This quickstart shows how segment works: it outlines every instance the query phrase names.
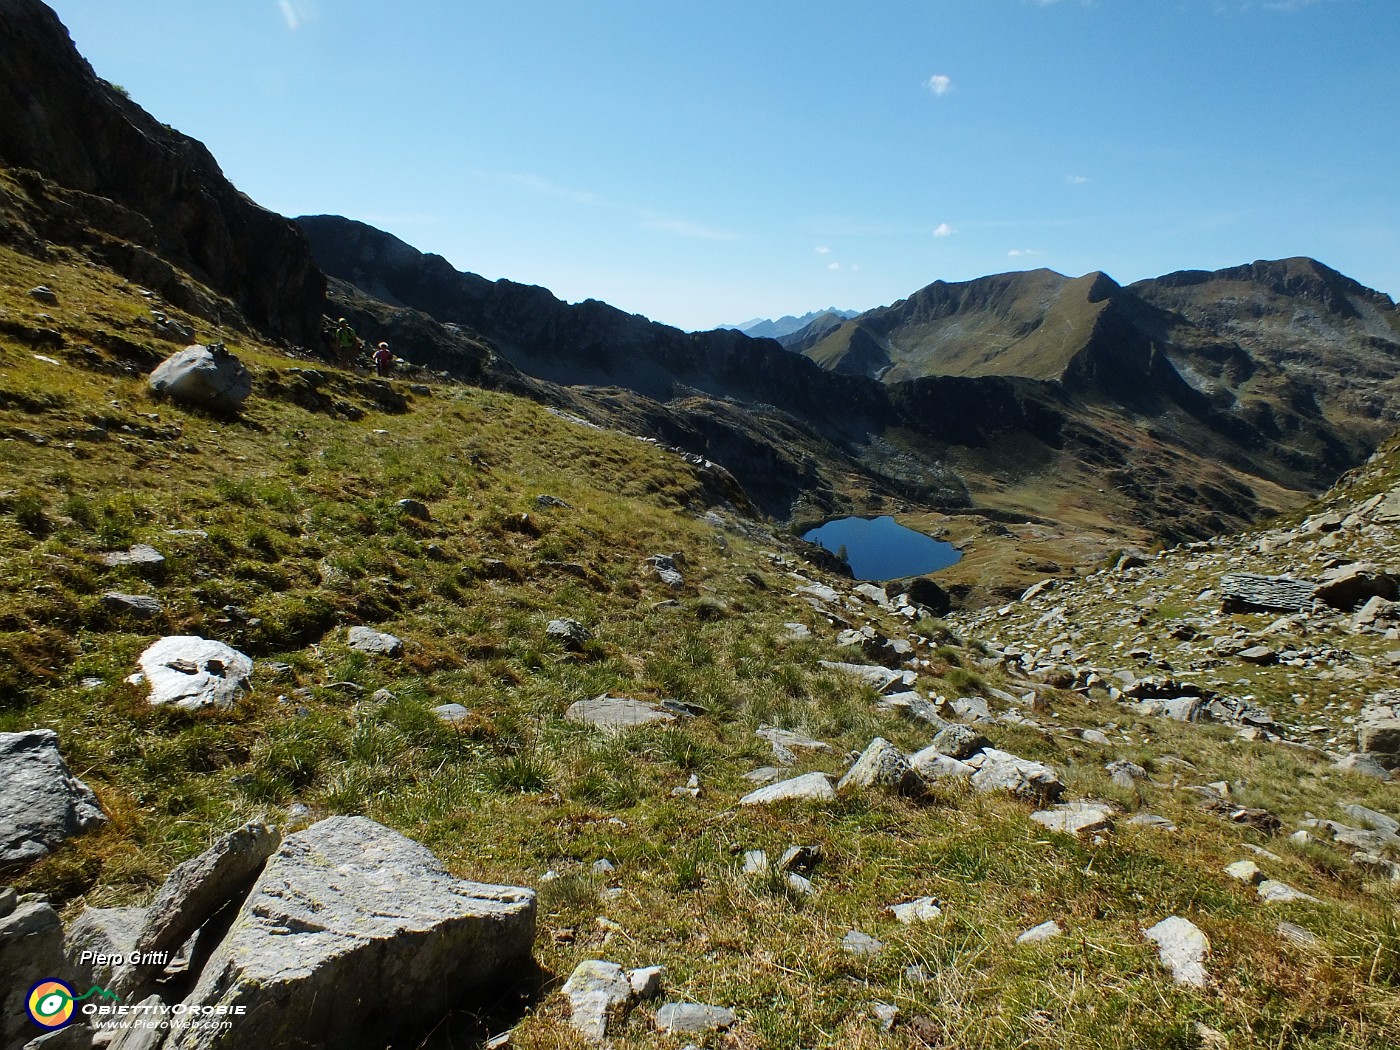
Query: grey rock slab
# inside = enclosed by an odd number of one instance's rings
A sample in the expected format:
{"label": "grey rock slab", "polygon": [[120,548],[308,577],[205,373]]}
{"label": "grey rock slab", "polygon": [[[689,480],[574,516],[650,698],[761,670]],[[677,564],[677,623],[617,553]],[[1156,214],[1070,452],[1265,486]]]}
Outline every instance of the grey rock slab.
{"label": "grey rock slab", "polygon": [[848,675],[873,688],[879,693],[886,693],[902,691],[912,687],[917,681],[917,673],[907,670],[895,670],[881,666],[822,660],[818,664],[824,668]]}
{"label": "grey rock slab", "polygon": [[[186,1000],[186,1008],[247,1007],[235,1030],[239,1046],[370,1046],[410,1039],[401,1010],[384,1010],[386,989],[396,1003],[413,1003],[412,1016],[425,1029],[450,1010],[471,1003],[471,990],[502,978],[529,958],[535,933],[536,897],[529,889],[478,884],[454,878],[427,848],[364,817],[331,817],[286,838],[271,859]],[[171,1033],[165,1050],[187,1050],[226,1045],[217,1032],[183,1030]]]}
{"label": "grey rock slab", "polygon": [[622,967],[614,963],[598,960],[587,960],[577,965],[563,987],[563,992],[570,1002],[570,1023],[592,1042],[601,1042],[608,1036],[610,1028],[623,1020],[634,995],[632,985]]}
{"label": "grey rock slab", "polygon": [[969,726],[954,723],[939,731],[934,737],[930,746],[938,752],[953,759],[964,760],[991,746],[991,742],[983,734]]}
{"label": "grey rock slab", "polygon": [[207,346],[196,344],[178,352],[165,360],[150,375],[148,382],[150,389],[180,402],[221,412],[236,412],[252,392],[252,377],[245,366],[219,344]]}
{"label": "grey rock slab", "polygon": [[153,547],[145,544],[137,544],[124,551],[116,551],[103,553],[98,558],[108,567],[134,566],[139,567],[159,566],[165,562],[165,556]]}
{"label": "grey rock slab", "polygon": [[404,516],[423,521],[431,521],[431,512],[427,505],[421,501],[410,498],[404,498],[397,501],[396,505],[398,509]]}
{"label": "grey rock slab", "polygon": [[662,583],[674,590],[680,589],[684,584],[684,577],[680,570],[681,564],[675,555],[654,555],[647,559],[646,563]]}
{"label": "grey rock slab", "polygon": [[776,760],[783,765],[791,765],[797,761],[796,751],[801,750],[832,751],[831,745],[800,733],[771,726],[764,725],[755,731],[755,735],[768,741]]}
{"label": "grey rock slab", "polygon": [[469,719],[471,714],[470,710],[458,703],[446,703],[432,708],[432,713],[441,721],[449,725],[457,725]]}
{"label": "grey rock slab", "polygon": [[943,754],[933,745],[910,756],[910,765],[920,775],[930,782],[946,778],[969,778],[977,772],[976,767],[958,759]]}
{"label": "grey rock slab", "polygon": [[172,704],[181,709],[194,710],[209,707],[229,708],[248,687],[254,663],[249,657],[224,643],[195,636],[167,636],[154,643],[143,652],[138,661],[142,676],[149,688],[148,702],[154,705]]}
{"label": "grey rock slab", "polygon": [[1208,979],[1204,964],[1210,949],[1209,940],[1201,930],[1188,920],[1179,916],[1171,916],[1144,931],[1146,937],[1158,945],[1160,961],[1172,974],[1176,983],[1199,988],[1205,986]]}
{"label": "grey rock slab", "polygon": [[1064,931],[1055,920],[1049,920],[1023,932],[1016,940],[1016,944],[1026,944],[1037,943],[1053,939],[1062,935]]}
{"label": "grey rock slab", "polygon": [[46,728],[17,733],[0,733],[0,872],[23,868],[47,855],[67,838],[96,828],[107,820],[92,790],[72,774],[59,751],[57,734]]}
{"label": "grey rock slab", "polygon": [[401,654],[403,647],[403,641],[396,636],[364,626],[349,627],[347,642],[350,648],[369,654],[395,657]]}
{"label": "grey rock slab", "polygon": [[1109,763],[1104,766],[1105,771],[1109,773],[1112,781],[1117,787],[1132,788],[1136,782],[1146,780],[1148,776],[1147,771],[1142,767],[1129,761],[1120,759]]}
{"label": "grey rock slab", "polygon": [[758,789],[741,798],[739,805],[764,805],[792,801],[829,801],[837,798],[829,774],[814,772],[771,784]]}
{"label": "grey rock slab", "polygon": [[1302,945],[1313,945],[1319,943],[1319,938],[1309,931],[1295,924],[1281,921],[1277,927],[1279,935],[1293,944]]}
{"label": "grey rock slab", "polygon": [[153,619],[162,616],[165,612],[164,607],[159,600],[151,596],[126,594],[119,592],[106,592],[102,598],[102,603],[108,609],[118,614],[128,615],[136,619]]}
{"label": "grey rock slab", "polygon": [[977,768],[970,781],[977,791],[992,791],[1005,790],[1018,797],[1043,804],[1055,802],[1063,792],[1063,785],[1054,770],[1047,766],[997,749],[987,748],[969,763]]}
{"label": "grey rock slab", "polygon": [[1264,880],[1264,875],[1256,863],[1248,860],[1241,860],[1230,864],[1225,869],[1225,873],[1234,879],[1256,885]]}
{"label": "grey rock slab", "polygon": [[960,697],[950,701],[949,706],[958,717],[969,722],[989,722],[994,721],[994,717],[985,699],[978,697]]}
{"label": "grey rock slab", "polygon": [[699,1033],[724,1030],[733,1026],[737,1019],[733,1011],[726,1008],[707,1004],[687,1003],[666,1003],[657,1011],[656,1025],[659,1030],[667,1034],[684,1033]]}
{"label": "grey rock slab", "polygon": [[1400,833],[1400,821],[1388,815],[1358,804],[1350,804],[1344,807],[1344,812],[1364,828],[1394,834]]}
{"label": "grey rock slab", "polygon": [[743,855],[743,863],[742,870],[743,874],[750,876],[766,874],[770,869],[770,862],[767,852],[763,850],[746,850]]}
{"label": "grey rock slab", "polygon": [[0,887],[0,919],[7,917],[15,911],[18,905],[18,893],[12,886]]}
{"label": "grey rock slab", "polygon": [[1029,819],[1051,830],[1075,835],[1105,831],[1112,826],[1114,812],[1111,806],[1098,803],[1077,801],[1060,804],[1051,809],[1033,812]]}
{"label": "grey rock slab", "polygon": [[778,640],[785,642],[798,642],[812,639],[812,632],[807,626],[801,623],[791,622],[782,624],[784,630]]}
{"label": "grey rock slab", "polygon": [[[258,822],[251,822],[217,839],[209,849],[177,866],[168,876],[148,906],[145,921],[136,940],[135,949],[142,953],[174,953],[212,916],[227,904],[246,893],[256,880],[268,859],[282,842],[277,828]],[[160,967],[133,969],[122,990],[129,991],[142,979],[159,971]]]}
{"label": "grey rock slab", "polygon": [[875,955],[884,947],[883,943],[859,930],[851,930],[842,938],[841,947],[847,954],[864,957]]}
{"label": "grey rock slab", "polygon": [[658,965],[627,970],[626,975],[634,998],[638,1000],[655,998],[661,993],[666,968]]}
{"label": "grey rock slab", "polygon": [[614,732],[650,723],[675,721],[675,715],[662,709],[655,704],[630,698],[614,697],[603,695],[592,699],[577,701],[568,708],[565,714],[567,720]]}
{"label": "grey rock slab", "polygon": [[1127,822],[1130,826],[1146,827],[1164,831],[1178,831],[1177,825],[1168,819],[1155,814],[1145,813],[1139,813],[1131,817]]}
{"label": "grey rock slab", "polygon": [[[127,976],[126,960],[136,948],[137,939],[147,916],[145,908],[94,908],[88,907],[69,925],[64,940],[64,950],[68,965],[68,973],[80,994],[95,984],[116,992],[125,1000],[135,985]],[[110,962],[114,958],[122,959],[120,963]],[[157,973],[163,967],[155,967]]]}
{"label": "grey rock slab", "polygon": [[1257,892],[1261,900],[1267,903],[1285,903],[1304,902],[1319,903],[1318,899],[1277,880],[1264,880],[1257,885]]}
{"label": "grey rock slab", "polygon": [[592,638],[591,632],[580,622],[569,618],[561,618],[549,621],[546,627],[546,635],[557,641],[567,649],[571,651],[581,651]]}
{"label": "grey rock slab", "polygon": [[906,755],[887,740],[877,736],[835,786],[838,792],[850,789],[871,789],[912,796],[923,794],[925,782],[912,768]]}
{"label": "grey rock slab", "polygon": [[891,905],[886,908],[901,924],[908,925],[931,921],[938,918],[942,915],[942,909],[935,898],[925,896],[914,900],[895,905]]}
{"label": "grey rock slab", "polygon": [[26,1001],[30,988],[43,978],[61,976],[64,963],[63,945],[64,931],[58,915],[48,904],[41,901],[19,903],[14,911],[0,920],[0,1046],[15,1047],[37,1032],[37,1027],[27,1018]]}

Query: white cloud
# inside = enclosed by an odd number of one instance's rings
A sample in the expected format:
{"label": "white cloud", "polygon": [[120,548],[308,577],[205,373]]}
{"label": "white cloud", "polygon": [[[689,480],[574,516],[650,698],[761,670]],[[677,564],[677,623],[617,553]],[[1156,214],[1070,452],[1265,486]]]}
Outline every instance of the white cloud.
{"label": "white cloud", "polygon": [[736,232],[711,227],[686,219],[669,217],[644,213],[641,222],[642,228],[653,231],[690,239],[721,241],[732,241],[741,239]]}
{"label": "white cloud", "polygon": [[820,245],[815,248],[816,254],[823,255],[830,254],[831,248],[824,245]]}
{"label": "white cloud", "polygon": [[278,7],[289,29],[295,31],[303,25],[316,20],[318,13],[314,0],[278,0]]}
{"label": "white cloud", "polygon": [[1087,177],[1081,175],[1071,174],[1067,174],[1065,178],[1067,183],[1070,185],[1082,185],[1090,181]]}
{"label": "white cloud", "polygon": [[941,97],[950,91],[952,86],[950,77],[944,74],[934,74],[926,83],[926,87],[936,96]]}
{"label": "white cloud", "polygon": [[1013,249],[1008,251],[1007,255],[1012,258],[1021,257],[1037,256],[1045,254],[1044,251],[1028,249]]}
{"label": "white cloud", "polygon": [[939,238],[947,237],[952,235],[957,232],[949,223],[943,221],[933,232],[933,236]]}
{"label": "white cloud", "polygon": [[831,271],[839,271],[841,268],[841,264],[838,262],[833,262],[828,265],[827,269]]}

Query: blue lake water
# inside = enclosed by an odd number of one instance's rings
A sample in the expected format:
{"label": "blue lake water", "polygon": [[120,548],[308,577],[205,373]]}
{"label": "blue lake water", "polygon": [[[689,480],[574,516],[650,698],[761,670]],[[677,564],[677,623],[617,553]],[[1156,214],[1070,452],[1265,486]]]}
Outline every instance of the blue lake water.
{"label": "blue lake water", "polygon": [[853,517],[834,520],[804,534],[803,538],[836,554],[843,545],[855,578],[863,580],[880,581],[928,573],[953,565],[962,555],[953,545],[900,525],[890,515],[872,519]]}

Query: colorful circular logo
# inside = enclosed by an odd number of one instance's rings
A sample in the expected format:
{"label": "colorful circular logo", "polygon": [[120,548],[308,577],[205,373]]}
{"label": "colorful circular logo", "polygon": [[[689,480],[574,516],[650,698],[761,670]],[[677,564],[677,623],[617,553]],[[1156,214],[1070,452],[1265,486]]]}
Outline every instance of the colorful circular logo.
{"label": "colorful circular logo", "polygon": [[71,988],[64,982],[54,979],[46,979],[37,983],[31,988],[27,1001],[27,1007],[30,1018],[41,1027],[48,1029],[62,1028],[72,1021],[75,1008],[75,997]]}

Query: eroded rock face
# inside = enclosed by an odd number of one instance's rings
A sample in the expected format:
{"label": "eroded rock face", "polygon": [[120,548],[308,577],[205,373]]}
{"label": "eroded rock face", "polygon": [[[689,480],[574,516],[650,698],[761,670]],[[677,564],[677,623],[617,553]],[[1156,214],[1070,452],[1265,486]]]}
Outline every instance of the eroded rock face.
{"label": "eroded rock face", "polygon": [[[169,263],[191,273],[209,288],[229,297],[252,323],[306,346],[315,346],[325,294],[325,278],[313,262],[305,238],[292,222],[256,205],[229,183],[204,145],[163,124],[99,79],[79,54],[55,13],[37,0],[8,0],[0,6],[0,155],[7,166],[32,169],[62,187],[88,195],[69,194],[53,225],[98,228],[123,244],[104,258],[129,278],[152,287],[172,304],[229,324],[229,309],[202,290],[175,278]],[[60,239],[68,230],[47,230],[49,240]],[[45,197],[64,197],[55,187]]]}
{"label": "eroded rock face", "polygon": [[149,702],[154,705],[171,704],[183,709],[192,710],[213,706],[224,708],[232,706],[249,684],[248,680],[253,670],[253,660],[224,643],[195,636],[169,636],[159,640],[143,652],[138,662],[143,676],[150,689]]}
{"label": "eroded rock face", "polygon": [[421,1017],[425,1024],[460,1005],[471,990],[502,977],[529,958],[535,931],[535,894],[527,889],[456,880],[427,848],[364,817],[332,817],[286,839],[269,862],[186,1002],[187,1007],[246,1006],[233,1033],[187,1030],[172,1033],[164,1047],[184,1049],[234,1045],[239,1047],[384,1045],[402,1040],[406,1021]]}
{"label": "eroded rock face", "polygon": [[47,855],[66,838],[92,829],[107,821],[94,794],[86,784],[72,775],[59,752],[57,734],[45,728],[18,733],[0,733],[0,872],[23,868]]}
{"label": "eroded rock face", "polygon": [[169,357],[152,372],[148,382],[150,389],[181,403],[223,413],[237,412],[252,392],[252,377],[242,362],[219,344],[208,346],[194,344]]}

